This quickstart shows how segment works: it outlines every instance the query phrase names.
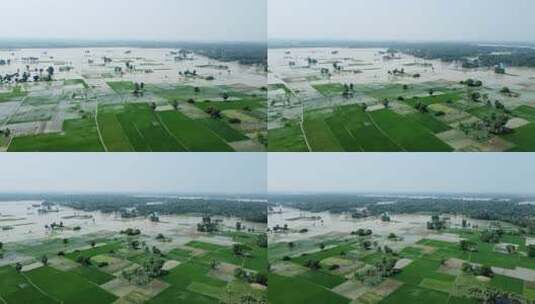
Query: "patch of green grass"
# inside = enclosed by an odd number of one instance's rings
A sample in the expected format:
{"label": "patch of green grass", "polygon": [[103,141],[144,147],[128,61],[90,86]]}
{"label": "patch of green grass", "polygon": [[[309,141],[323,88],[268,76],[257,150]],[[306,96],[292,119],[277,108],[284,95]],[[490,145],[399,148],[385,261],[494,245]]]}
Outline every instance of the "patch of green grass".
{"label": "patch of green grass", "polygon": [[332,248],[326,249],[312,253],[306,254],[292,259],[293,262],[303,265],[306,261],[311,260],[316,260],[320,261],[327,258],[336,256],[340,256],[345,253],[347,253],[355,248],[350,244],[344,244]]}
{"label": "patch of green grass", "polygon": [[513,115],[527,120],[531,122],[535,122],[535,108],[530,106],[524,105],[523,105],[514,109],[512,112]]}
{"label": "patch of green grass", "polygon": [[226,282],[210,277],[207,275],[211,268],[207,265],[190,262],[186,262],[179,265],[172,270],[165,276],[162,279],[172,285],[150,300],[149,303],[198,303],[215,304],[219,303],[219,300],[192,291],[189,287],[195,282],[194,286],[204,286],[203,290],[212,289],[220,289],[226,287]]}
{"label": "patch of green grass", "polygon": [[418,285],[426,278],[447,282],[453,282],[456,277],[449,275],[437,272],[437,271],[440,266],[440,261],[430,260],[431,259],[420,258],[422,259],[417,259],[403,269],[399,274],[395,276],[396,279],[410,285]]}
{"label": "patch of green grass", "polygon": [[445,293],[429,289],[408,285],[404,285],[395,291],[380,302],[382,304],[398,304],[402,303],[421,304],[426,304],[430,303],[437,304],[447,304],[448,302],[449,295]]}
{"label": "patch of green grass", "polygon": [[416,121],[433,133],[439,133],[447,131],[451,129],[451,127],[445,124],[434,117],[432,113],[418,113],[420,112],[416,113],[410,114],[406,116],[408,118]]}
{"label": "patch of green grass", "polygon": [[49,267],[42,267],[26,273],[30,280],[42,290],[51,296],[65,303],[87,304],[94,303],[111,303],[115,301],[117,297],[100,288],[96,285],[84,279],[84,278],[73,272],[65,272]]}
{"label": "patch of green grass", "polygon": [[298,277],[309,281],[313,283],[330,289],[343,283],[345,280],[343,277],[336,275],[331,274],[325,271],[318,270],[314,271],[312,270],[301,274],[296,277]]}
{"label": "patch of green grass", "polygon": [[169,132],[164,124],[160,120],[159,113],[155,113],[147,104],[128,104],[122,113],[117,113],[117,118],[122,127],[123,132],[126,134],[130,143],[137,152],[175,152],[186,151],[185,147],[174,138]]}
{"label": "patch of green grass", "polygon": [[504,139],[515,144],[515,146],[511,151],[518,152],[535,152],[535,123],[531,123],[529,124],[513,130],[512,134],[507,134],[502,136]]}
{"label": "patch of green grass", "polygon": [[217,299],[221,299],[223,297],[225,290],[221,287],[217,287],[202,283],[198,282],[193,282],[186,288],[190,291],[203,295]]}
{"label": "patch of green grass", "polygon": [[191,256],[191,252],[189,251],[177,248],[176,248],[166,253],[166,258],[171,260],[184,261],[188,260]]}
{"label": "patch of green grass", "polygon": [[129,139],[117,117],[115,113],[106,112],[108,113],[99,113],[98,118],[98,125],[104,142],[108,150],[114,152],[134,152],[134,147],[130,144]]}
{"label": "patch of green grass", "polygon": [[451,296],[449,300],[448,304],[476,304],[480,303],[477,299],[473,298],[463,297]]}
{"label": "patch of green grass", "polygon": [[338,141],[344,148],[348,152],[395,152],[401,149],[377,129],[372,123],[368,114],[360,106],[354,105],[338,107],[326,121]]}
{"label": "patch of green grass", "polygon": [[303,125],[306,135],[306,137],[310,145],[313,152],[340,152],[344,150],[327,124],[322,118],[306,118]]}
{"label": "patch of green grass", "polygon": [[103,272],[99,270],[94,266],[79,266],[71,271],[98,285],[100,285],[110,281],[116,278],[112,275],[105,272]]}
{"label": "patch of green grass", "polygon": [[235,129],[231,127],[226,123],[221,120],[215,119],[203,119],[198,121],[201,122],[212,131],[228,142],[232,142],[246,140],[249,138]]}
{"label": "patch of green grass", "polygon": [[449,146],[440,140],[418,123],[402,116],[392,111],[387,109],[371,112],[370,115],[381,130],[387,134],[392,141],[405,148],[405,150],[413,152],[448,152],[454,150]]}
{"label": "patch of green grass", "polygon": [[16,86],[12,88],[11,92],[0,92],[0,102],[5,102],[14,100],[18,100],[27,95],[27,91],[24,91],[21,86]]}
{"label": "patch of green grass", "polygon": [[403,257],[412,259],[419,258],[423,253],[421,249],[420,248],[410,247],[405,247],[404,249],[400,251],[400,255]]}
{"label": "patch of green grass", "polygon": [[430,289],[447,293],[451,290],[455,282],[451,281],[444,281],[426,278],[422,280],[422,282],[418,285],[421,287]]}
{"label": "patch of green grass", "polygon": [[11,152],[102,152],[103,148],[98,137],[95,121],[91,118],[82,118],[84,119],[65,120],[63,127],[64,132],[60,133],[33,135],[18,137],[14,138],[8,149]]}
{"label": "patch of green grass", "polygon": [[128,93],[132,92],[134,89],[134,83],[131,81],[114,81],[112,82],[107,82],[108,86],[114,91],[117,93],[121,94]]}
{"label": "patch of green grass", "polygon": [[414,107],[419,103],[423,104],[428,105],[439,103],[448,103],[458,101],[460,98],[460,93],[458,92],[452,92],[450,93],[446,93],[438,95],[427,96],[421,97],[415,97],[405,100],[405,102],[413,107]]}
{"label": "patch of green grass", "polygon": [[468,112],[474,116],[480,119],[485,119],[489,117],[493,114],[499,115],[504,113],[503,112],[503,111],[495,108],[491,106],[488,106],[484,105],[486,106],[477,107],[469,109],[466,111]]}
{"label": "patch of green grass", "polygon": [[341,95],[344,91],[345,90],[344,85],[343,85],[339,83],[333,83],[329,84],[320,84],[312,85],[312,87],[318,91],[318,92],[324,96],[328,96]]}
{"label": "patch of green grass", "polygon": [[209,251],[214,251],[227,249],[227,247],[209,243],[197,241],[190,241],[185,245],[189,247],[201,249]]}
{"label": "patch of green grass", "polygon": [[506,276],[495,274],[490,282],[490,285],[496,288],[506,291],[510,292],[515,293],[518,295],[523,295],[524,283],[522,280],[508,277]]}
{"label": "patch of green grass", "polygon": [[263,107],[265,107],[266,101],[258,98],[247,98],[247,99],[227,101],[209,101],[211,102],[203,101],[198,101],[194,104],[199,108],[203,110],[203,111],[209,108],[217,109],[221,111],[234,109],[239,110],[243,110],[247,109],[251,110]]}
{"label": "patch of green grass", "polygon": [[346,304],[350,302],[350,299],[345,298],[327,289],[300,278],[294,277],[287,277],[271,274],[269,278],[268,301],[272,304],[292,304],[299,303],[322,304],[326,303],[333,304]]}
{"label": "patch of green grass", "polygon": [[191,119],[181,113],[174,111],[157,112],[160,121],[166,126],[166,130],[172,134],[183,146],[187,147],[187,151],[204,152],[230,152],[234,151],[224,140],[215,133],[201,123]]}
{"label": "patch of green grass", "polygon": [[91,248],[85,250],[77,251],[70,252],[65,255],[65,257],[74,261],[76,261],[77,257],[80,256],[87,257],[91,258],[91,257],[112,252],[114,252],[121,248],[121,244],[118,242],[113,242],[108,244]]}
{"label": "patch of green grass", "polygon": [[32,303],[42,304],[57,303],[55,300],[43,294],[29,283],[23,275],[16,272],[14,268],[10,266],[0,267],[0,297],[4,299],[8,303]]}
{"label": "patch of green grass", "polygon": [[307,147],[299,123],[296,121],[287,123],[285,126],[279,128],[273,129],[268,130],[268,150],[272,152],[309,152]]}

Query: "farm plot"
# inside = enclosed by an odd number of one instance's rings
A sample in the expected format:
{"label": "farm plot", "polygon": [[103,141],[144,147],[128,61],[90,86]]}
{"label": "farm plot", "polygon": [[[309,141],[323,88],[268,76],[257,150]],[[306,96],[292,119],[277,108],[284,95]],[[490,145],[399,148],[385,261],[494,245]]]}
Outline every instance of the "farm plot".
{"label": "farm plot", "polygon": [[66,120],[63,125],[63,133],[58,133],[44,134],[23,136],[14,138],[8,149],[11,152],[102,152],[103,148],[98,137],[97,129],[94,119],[90,118],[81,118],[83,119]]}

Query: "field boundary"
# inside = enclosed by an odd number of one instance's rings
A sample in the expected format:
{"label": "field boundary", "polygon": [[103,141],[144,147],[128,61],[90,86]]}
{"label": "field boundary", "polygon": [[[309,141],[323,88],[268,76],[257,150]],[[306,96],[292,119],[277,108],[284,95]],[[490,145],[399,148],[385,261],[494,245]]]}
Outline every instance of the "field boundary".
{"label": "field boundary", "polygon": [[397,146],[404,152],[407,152],[407,150],[395,141],[381,128],[379,126],[375,121],[371,115],[368,114],[370,113],[366,113],[366,114],[372,123],[376,128],[379,132],[380,132],[389,140]]}
{"label": "field boundary", "polygon": [[43,290],[37,285],[28,277],[23,273],[20,274],[27,280],[27,282],[31,285],[44,295],[57,302],[63,304],[63,301],[61,301],[50,295]]}
{"label": "field boundary", "polygon": [[191,150],[179,139],[172,133],[168,127],[161,118],[158,114],[154,114],[153,112],[153,114],[158,120],[163,127],[166,132],[180,145],[188,152],[191,152]]}
{"label": "field boundary", "polygon": [[98,132],[99,139],[105,151],[105,152],[109,152],[109,150],[104,141],[103,137],[101,133],[100,127],[98,119],[99,103],[97,102],[95,113],[95,119],[97,130],[97,134]]}

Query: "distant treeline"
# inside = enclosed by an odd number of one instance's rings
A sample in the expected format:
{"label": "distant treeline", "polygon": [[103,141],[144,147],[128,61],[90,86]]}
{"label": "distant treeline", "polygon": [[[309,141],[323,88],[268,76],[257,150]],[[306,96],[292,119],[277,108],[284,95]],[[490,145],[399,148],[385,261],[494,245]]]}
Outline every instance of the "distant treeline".
{"label": "distant treeline", "polygon": [[190,50],[216,60],[225,61],[237,61],[243,64],[252,64],[267,65],[267,54],[266,43],[258,42],[187,42],[128,40],[101,41],[91,40],[62,40],[58,39],[52,40],[26,40],[12,39],[10,40],[0,40],[0,49],[40,48],[79,48],[102,47],[129,47],[152,48],[173,48]]}
{"label": "distant treeline", "polygon": [[[423,59],[435,59],[447,62],[457,61],[463,63],[471,63],[470,67],[492,67],[502,63],[507,66],[526,67],[535,67],[535,44],[522,46],[510,44],[505,44],[501,45],[497,43],[493,45],[474,42],[410,42],[388,41],[374,41],[370,42],[362,41],[352,41],[336,40],[328,41],[316,40],[300,41],[278,40],[269,41],[269,48],[288,48],[311,47],[336,47],[359,48],[385,48],[391,51],[402,52]],[[474,62],[473,58],[477,58],[477,62]]]}
{"label": "distant treeline", "polygon": [[267,65],[267,48],[265,43],[252,43],[230,44],[221,43],[219,44],[214,44],[194,45],[186,46],[185,48],[194,52],[216,60],[225,61],[237,61],[242,64],[251,65]]}
{"label": "distant treeline", "polygon": [[[306,195],[278,195],[270,198],[270,206],[280,204],[308,211],[315,212],[329,211],[335,213],[354,213],[360,208],[366,208],[369,215],[375,216],[388,212],[396,214],[424,213],[443,214],[461,214],[474,219],[489,220],[498,220],[511,223],[522,227],[529,228],[531,232],[535,234],[535,204],[518,204],[524,201],[534,202],[535,198],[516,196],[505,201],[505,197],[495,196],[490,200],[475,200],[459,199],[463,195],[453,196],[439,196],[431,198],[419,198],[401,197],[395,198],[390,196],[380,197],[361,196],[353,194],[308,194]],[[395,202],[391,204],[376,204],[380,202],[391,202]]]}
{"label": "distant treeline", "polygon": [[[131,208],[135,207],[139,216],[147,216],[154,212],[165,215],[168,214],[192,214],[216,216],[235,217],[252,222],[267,223],[267,216],[266,203],[259,201],[243,201],[235,199],[231,196],[222,196],[193,199],[182,199],[172,196],[134,196],[127,194],[0,194],[0,200],[40,200],[85,211],[99,211],[107,213],[117,212],[121,212],[126,208]],[[158,204],[146,204],[149,202],[158,202]]]}
{"label": "distant treeline", "polygon": [[505,46],[496,46],[472,44],[460,43],[415,43],[411,44],[392,45],[390,50],[395,50],[424,59],[436,59],[448,62],[453,62],[455,61],[463,63],[467,66],[480,67],[492,67],[501,64],[508,66],[523,67],[535,67],[535,47]]}

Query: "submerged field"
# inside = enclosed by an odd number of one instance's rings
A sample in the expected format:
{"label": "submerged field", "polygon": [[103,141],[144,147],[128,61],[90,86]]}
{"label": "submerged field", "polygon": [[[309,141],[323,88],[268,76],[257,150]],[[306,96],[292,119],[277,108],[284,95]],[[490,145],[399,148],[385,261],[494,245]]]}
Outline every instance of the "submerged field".
{"label": "submerged field", "polygon": [[438,60],[425,60],[399,53],[394,57],[387,57],[383,49],[303,48],[286,50],[278,49],[270,50],[268,134],[268,150],[273,151],[310,151],[314,152],[335,151],[405,151],[409,152],[464,151],[533,151],[534,140],[528,137],[533,127],[533,116],[535,109],[535,82],[532,77],[533,71],[528,68],[511,68],[507,74],[497,74],[491,69],[465,69],[454,63],[445,63]]}
{"label": "submerged field", "polygon": [[[503,226],[504,233],[497,243],[482,242],[482,236],[494,223],[477,221],[472,226],[463,228],[455,218],[445,230],[437,231],[427,229],[424,217],[420,215],[392,215],[390,221],[385,222],[376,218],[364,219],[350,219],[325,213],[294,212],[290,209],[282,208],[282,214],[270,215],[269,259],[271,264],[270,285],[268,297],[271,303],[478,303],[491,294],[499,295],[525,303],[534,300],[535,268],[534,257],[527,257],[527,246],[533,239],[533,235],[520,234],[517,229],[508,225]],[[490,267],[493,273],[486,276],[465,269],[466,265]],[[460,246],[461,241],[469,242],[471,250],[464,249]],[[514,252],[503,251],[506,245],[515,246]]]}
{"label": "submerged field", "polygon": [[[262,231],[253,232],[254,226],[242,226],[244,231],[221,225],[220,230],[209,233],[196,231],[196,224],[190,220],[188,225],[179,222],[171,223],[167,217],[160,230],[154,227],[157,223],[150,224],[139,221],[138,227],[153,226],[147,234],[142,230],[140,234],[113,233],[109,231],[62,238],[59,230],[54,232],[55,236],[26,242],[11,242],[2,244],[0,263],[0,302],[5,303],[228,303],[243,303],[244,299],[265,303],[266,293],[265,283],[267,264],[267,243],[262,241]],[[124,224],[135,228],[134,224]]]}
{"label": "submerged field", "polygon": [[[10,58],[10,64],[0,66],[0,73],[8,74],[24,66],[32,76],[27,82],[7,83],[0,84],[0,112],[1,134],[0,149],[10,151],[108,151],[112,152],[179,151],[207,152],[218,151],[261,151],[265,148],[266,124],[266,103],[265,76],[259,67],[245,66],[234,62],[215,64],[213,60],[192,53],[178,54],[175,50],[163,49],[133,49],[111,48],[107,49],[86,49],[21,50],[12,53],[0,52],[0,59]],[[30,63],[25,61],[28,55],[36,56]],[[53,67],[54,73],[49,77],[47,66]],[[33,72],[43,68],[46,72]]]}

